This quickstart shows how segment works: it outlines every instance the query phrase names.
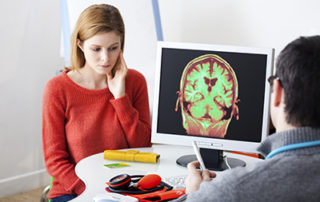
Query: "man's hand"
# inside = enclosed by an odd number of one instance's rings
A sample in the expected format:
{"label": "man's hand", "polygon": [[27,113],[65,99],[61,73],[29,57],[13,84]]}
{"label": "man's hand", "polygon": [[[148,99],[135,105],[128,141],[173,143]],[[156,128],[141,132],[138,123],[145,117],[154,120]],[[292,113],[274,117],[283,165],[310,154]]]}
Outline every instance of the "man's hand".
{"label": "man's hand", "polygon": [[[116,64],[113,68],[115,68],[113,70],[107,73],[107,79],[108,87],[110,91],[113,95],[115,99],[122,97],[125,95],[125,80],[127,75],[128,69],[124,60],[122,52],[120,52],[118,60]],[[112,72],[114,72],[114,76],[113,74]]]}
{"label": "man's hand", "polygon": [[189,163],[187,167],[188,169],[188,175],[185,181],[186,189],[186,193],[189,193],[195,191],[199,189],[200,185],[203,181],[211,181],[217,175],[213,172],[211,172],[207,169],[203,170],[204,171],[197,170],[197,167],[201,166],[199,165],[201,164],[197,161],[192,161],[194,162]]}

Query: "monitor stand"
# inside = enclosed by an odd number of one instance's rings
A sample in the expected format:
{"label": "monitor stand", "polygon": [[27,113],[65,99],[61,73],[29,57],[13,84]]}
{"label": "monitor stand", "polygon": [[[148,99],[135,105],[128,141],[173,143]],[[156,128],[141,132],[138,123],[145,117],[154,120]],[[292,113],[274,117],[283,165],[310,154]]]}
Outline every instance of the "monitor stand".
{"label": "monitor stand", "polygon": [[[223,152],[222,150],[218,150],[203,148],[198,148],[200,149],[200,153],[203,159],[206,168],[210,170],[221,171],[225,170],[229,168],[228,165],[232,168],[240,166],[244,167],[246,164],[245,162],[239,159],[231,158],[227,157],[228,166],[226,163],[223,157]],[[176,160],[176,163],[181,166],[186,167],[189,162],[195,161],[197,160],[196,155],[186,155],[182,156]]]}

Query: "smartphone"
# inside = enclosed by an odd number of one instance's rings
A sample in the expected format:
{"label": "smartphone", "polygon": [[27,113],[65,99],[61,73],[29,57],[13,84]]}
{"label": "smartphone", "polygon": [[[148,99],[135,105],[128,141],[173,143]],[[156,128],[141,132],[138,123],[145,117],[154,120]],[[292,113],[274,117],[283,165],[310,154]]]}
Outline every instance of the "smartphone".
{"label": "smartphone", "polygon": [[199,160],[200,165],[200,169],[206,169],[205,165],[201,156],[200,151],[197,145],[196,141],[192,141],[194,151],[196,155],[198,162]]}

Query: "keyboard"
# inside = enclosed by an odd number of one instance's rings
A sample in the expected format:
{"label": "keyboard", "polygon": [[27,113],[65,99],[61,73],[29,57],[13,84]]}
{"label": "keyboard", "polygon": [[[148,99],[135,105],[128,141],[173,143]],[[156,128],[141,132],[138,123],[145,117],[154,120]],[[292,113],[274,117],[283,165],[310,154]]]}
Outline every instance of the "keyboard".
{"label": "keyboard", "polygon": [[184,182],[187,176],[188,175],[178,175],[180,176],[175,176],[164,178],[163,181],[168,184],[172,186],[174,190],[175,189],[184,189],[185,187],[185,186]]}

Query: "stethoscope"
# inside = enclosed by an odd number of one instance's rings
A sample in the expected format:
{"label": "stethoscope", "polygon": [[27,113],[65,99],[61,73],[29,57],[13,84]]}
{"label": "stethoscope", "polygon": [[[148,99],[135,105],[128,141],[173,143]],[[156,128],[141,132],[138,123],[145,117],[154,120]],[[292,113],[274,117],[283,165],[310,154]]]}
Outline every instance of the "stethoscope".
{"label": "stethoscope", "polygon": [[320,140],[315,140],[317,141],[312,141],[300,143],[292,144],[282,147],[279,148],[269,153],[265,158],[265,159],[269,159],[278,154],[285,151],[297,149],[311,147],[320,145]]}

